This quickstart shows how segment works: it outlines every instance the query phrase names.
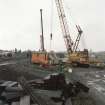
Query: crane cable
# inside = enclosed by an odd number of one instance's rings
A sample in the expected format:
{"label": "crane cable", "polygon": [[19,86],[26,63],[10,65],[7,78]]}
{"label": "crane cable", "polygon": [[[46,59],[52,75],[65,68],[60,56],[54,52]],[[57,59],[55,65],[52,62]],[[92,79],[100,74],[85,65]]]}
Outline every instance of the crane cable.
{"label": "crane cable", "polygon": [[[80,42],[82,47],[85,48],[87,48],[87,46],[84,36],[85,36],[84,33],[85,32],[83,32]],[[76,21],[78,20],[74,18],[73,15],[70,14],[74,12],[68,12],[68,13],[72,20],[72,23],[76,25],[76,24],[80,22]],[[69,8],[68,3],[65,2],[65,8],[69,11],[71,11],[70,6]]]}
{"label": "crane cable", "polygon": [[53,31],[53,12],[54,14],[53,9],[53,0],[51,0],[51,14],[50,19],[51,19],[50,23],[51,21],[50,28],[50,52],[52,49],[52,43]]}
{"label": "crane cable", "polygon": [[75,25],[79,22],[74,18],[74,15],[70,14],[74,12],[71,12],[71,10],[69,6],[68,7],[68,3],[64,2],[65,8],[66,9],[67,9],[69,17],[71,18],[73,24]]}

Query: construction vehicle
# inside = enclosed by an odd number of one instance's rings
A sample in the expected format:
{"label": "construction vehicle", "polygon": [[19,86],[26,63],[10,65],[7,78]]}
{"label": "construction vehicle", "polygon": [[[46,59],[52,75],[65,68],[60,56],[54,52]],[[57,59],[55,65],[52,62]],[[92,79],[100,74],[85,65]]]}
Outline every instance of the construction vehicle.
{"label": "construction vehicle", "polygon": [[63,4],[62,0],[55,0],[57,9],[60,22],[61,28],[63,35],[65,43],[67,49],[68,57],[68,63],[72,64],[74,66],[83,66],[87,67],[89,66],[89,62],[88,51],[87,49],[84,49],[84,51],[78,51],[78,47],[81,35],[83,31],[81,30],[80,26],[75,25],[77,26],[76,27],[78,31],[78,35],[76,39],[75,44],[71,38],[70,34],[69,29],[66,18],[63,6]]}
{"label": "construction vehicle", "polygon": [[37,51],[39,52],[33,52],[32,55],[31,62],[35,64],[44,65],[48,66],[51,65],[55,65],[59,64],[59,60],[58,59],[55,55],[55,53],[51,52],[43,52]]}
{"label": "construction vehicle", "polygon": [[44,66],[47,65],[54,65],[58,64],[59,61],[56,55],[53,51],[49,52],[46,51],[44,47],[44,41],[43,28],[43,20],[42,13],[42,9],[40,9],[41,17],[41,29],[42,33],[40,37],[41,48],[40,51],[36,51],[32,53],[31,62],[35,64],[44,65]]}

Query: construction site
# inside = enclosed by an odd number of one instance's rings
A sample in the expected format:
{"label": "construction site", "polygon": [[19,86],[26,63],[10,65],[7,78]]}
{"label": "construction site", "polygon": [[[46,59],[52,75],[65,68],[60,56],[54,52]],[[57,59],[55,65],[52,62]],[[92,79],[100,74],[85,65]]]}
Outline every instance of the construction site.
{"label": "construction site", "polygon": [[[90,49],[86,48],[81,49],[80,45],[84,32],[80,24],[74,24],[76,33],[75,38],[76,39],[72,38],[71,27],[68,21],[68,17],[66,9],[64,4],[65,0],[53,0],[55,1],[51,8],[51,17],[50,21],[53,20],[53,14],[54,16],[53,9],[54,8],[55,8],[57,15],[58,20],[57,21],[59,24],[61,32],[58,37],[58,39],[60,35],[63,40],[63,42],[61,42],[59,38],[55,45],[59,45],[60,42],[61,44],[60,48],[59,46],[60,51],[55,51],[52,46],[55,41],[52,40],[54,40],[53,29],[53,21],[51,23],[49,38],[49,40],[46,40],[45,30],[43,29],[47,28],[46,21],[43,14],[44,14],[45,10],[41,8],[37,11],[40,15],[40,17],[35,19],[40,25],[40,32],[38,36],[38,39],[33,39],[34,44],[38,41],[40,43],[37,51],[36,48],[32,49],[28,47],[26,49],[28,50],[20,50],[22,45],[20,45],[20,49],[18,50],[15,46],[14,50],[1,49],[0,52],[0,105],[105,105],[105,51],[90,51]],[[50,47],[48,49],[46,46],[46,41],[48,42]],[[63,43],[64,43],[65,49],[63,49],[62,44]],[[89,24],[86,21],[85,22],[85,24]],[[37,28],[36,27],[35,31],[39,29]],[[22,43],[25,41],[23,38]],[[58,31],[58,26],[56,26]],[[86,42],[87,44],[91,42]],[[18,40],[18,36],[16,39]],[[29,3],[30,1],[26,2]],[[31,12],[30,10],[29,13]]]}

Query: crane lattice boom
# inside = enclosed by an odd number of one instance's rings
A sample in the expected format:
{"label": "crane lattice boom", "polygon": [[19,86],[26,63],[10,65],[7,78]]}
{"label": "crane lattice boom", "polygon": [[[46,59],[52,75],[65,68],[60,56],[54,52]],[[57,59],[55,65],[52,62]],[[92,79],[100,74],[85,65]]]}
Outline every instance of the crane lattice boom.
{"label": "crane lattice boom", "polygon": [[70,36],[69,29],[66,18],[63,6],[62,0],[55,0],[58,12],[60,23],[63,35],[66,46],[68,53],[72,52],[73,41],[72,40]]}

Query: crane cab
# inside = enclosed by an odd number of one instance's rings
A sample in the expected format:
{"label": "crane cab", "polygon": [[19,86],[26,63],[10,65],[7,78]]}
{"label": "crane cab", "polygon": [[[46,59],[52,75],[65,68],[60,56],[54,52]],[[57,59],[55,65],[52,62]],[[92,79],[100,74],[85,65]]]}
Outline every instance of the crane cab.
{"label": "crane cab", "polygon": [[70,63],[74,66],[80,66],[89,67],[89,59],[88,50],[86,49],[83,50],[85,51],[79,51],[73,52],[69,55],[69,59]]}

